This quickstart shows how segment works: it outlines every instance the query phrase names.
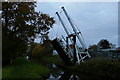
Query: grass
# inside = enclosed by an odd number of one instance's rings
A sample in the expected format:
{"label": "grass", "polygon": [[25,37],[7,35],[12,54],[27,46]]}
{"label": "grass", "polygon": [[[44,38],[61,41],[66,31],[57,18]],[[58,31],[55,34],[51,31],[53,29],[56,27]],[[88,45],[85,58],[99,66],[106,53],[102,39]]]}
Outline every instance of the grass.
{"label": "grass", "polygon": [[64,65],[64,62],[58,57],[60,56],[55,55],[53,56],[49,56],[43,57],[39,60],[37,61],[40,63],[34,62],[29,62],[24,58],[22,57],[15,60],[12,65],[11,65],[4,67],[3,68],[3,76],[4,80],[6,78],[34,78],[35,79],[39,78],[41,80],[45,80],[50,74],[50,69],[43,65],[48,63],[51,63],[49,64],[53,63],[57,65],[59,65],[58,68],[59,69],[63,69],[61,70],[66,71],[71,74],[74,74],[80,77],[81,80],[91,79],[96,80],[103,80],[107,79],[116,80],[120,80],[120,62],[109,60],[111,59],[99,58],[95,58],[88,60],[87,60],[79,65],[68,66]]}
{"label": "grass", "polygon": [[52,55],[50,56],[44,57],[42,58],[43,62],[49,63],[53,63],[57,65],[58,64],[63,64],[63,62],[58,55]]}
{"label": "grass", "polygon": [[86,79],[84,78],[88,79],[90,78],[93,79],[97,80],[96,79],[98,80],[99,78],[99,80],[108,79],[116,80],[120,80],[120,75],[119,77],[120,73],[120,62],[116,62],[109,59],[101,58],[94,58],[90,60],[84,62],[79,65],[70,66],[64,67],[63,71],[64,70],[68,72],[68,73],[75,74],[79,76],[80,76],[80,78]]}
{"label": "grass", "polygon": [[45,65],[48,64],[55,64],[59,66],[60,65],[64,65],[64,62],[60,59],[59,55],[46,55],[48,56],[44,56],[40,58],[36,58],[32,59],[33,61],[38,62],[41,64]]}
{"label": "grass", "polygon": [[3,67],[2,72],[3,75],[2,76],[3,79],[8,78],[40,78],[38,79],[43,80],[47,77],[45,76],[49,76],[50,71],[51,70],[46,67],[40,64],[33,62],[29,62],[25,59],[23,58],[19,58],[15,60],[12,65],[6,66],[7,67]]}

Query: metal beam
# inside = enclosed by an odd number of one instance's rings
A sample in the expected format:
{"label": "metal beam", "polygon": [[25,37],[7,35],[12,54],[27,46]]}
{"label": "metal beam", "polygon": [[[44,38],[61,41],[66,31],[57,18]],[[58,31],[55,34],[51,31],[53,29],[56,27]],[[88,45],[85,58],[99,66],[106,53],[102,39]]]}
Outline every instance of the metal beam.
{"label": "metal beam", "polygon": [[86,47],[79,35],[77,34],[77,30],[74,26],[69,16],[68,15],[68,14],[63,6],[62,8],[67,18],[70,23],[71,27],[72,25],[73,30],[75,33],[77,37],[83,48],[84,49],[86,49]]}
{"label": "metal beam", "polygon": [[57,15],[64,29],[67,34],[68,36],[69,34],[69,33],[62,20],[58,12],[56,12]]}

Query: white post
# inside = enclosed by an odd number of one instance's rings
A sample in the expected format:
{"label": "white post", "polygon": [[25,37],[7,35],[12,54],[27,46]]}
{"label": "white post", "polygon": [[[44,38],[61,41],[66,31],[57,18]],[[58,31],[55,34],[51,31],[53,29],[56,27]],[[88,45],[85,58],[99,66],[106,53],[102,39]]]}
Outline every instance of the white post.
{"label": "white post", "polygon": [[63,6],[62,8],[67,18],[70,23],[71,27],[72,25],[73,30],[78,38],[78,39],[80,42],[84,50],[85,48],[86,50],[86,47],[84,43],[83,44],[82,40],[78,34],[76,29],[71,21],[69,16],[68,15],[68,14]]}

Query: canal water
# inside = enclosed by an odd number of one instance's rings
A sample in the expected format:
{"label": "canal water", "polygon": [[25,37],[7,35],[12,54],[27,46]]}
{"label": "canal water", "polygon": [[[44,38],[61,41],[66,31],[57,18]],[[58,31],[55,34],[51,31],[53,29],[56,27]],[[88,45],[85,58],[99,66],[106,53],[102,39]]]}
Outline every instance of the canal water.
{"label": "canal water", "polygon": [[52,64],[48,66],[52,69],[51,72],[49,76],[46,80],[120,80],[120,79],[112,79],[107,77],[103,77],[92,75],[91,74],[87,75],[81,73],[81,75],[79,72],[79,75],[73,74],[72,75],[73,72],[68,71],[70,72],[63,70],[65,71],[63,71],[56,66],[55,64]]}
{"label": "canal water", "polygon": [[50,68],[52,68],[51,73],[49,76],[50,77],[45,80],[79,80],[81,79],[77,76],[69,73],[70,72],[63,71],[57,68],[58,67],[54,64],[51,64],[51,66],[49,65]]}

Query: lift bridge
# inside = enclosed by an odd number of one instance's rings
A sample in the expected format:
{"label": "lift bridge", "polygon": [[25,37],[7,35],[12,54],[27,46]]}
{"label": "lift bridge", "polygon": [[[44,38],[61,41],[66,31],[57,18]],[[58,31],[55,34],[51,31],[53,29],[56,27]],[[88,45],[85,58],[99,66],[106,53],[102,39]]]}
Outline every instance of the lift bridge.
{"label": "lift bridge", "polygon": [[[69,65],[76,64],[81,64],[79,63],[84,61],[84,59],[89,58],[91,58],[91,56],[90,56],[85,44],[82,36],[82,33],[79,31],[78,30],[71,20],[71,18],[69,17],[67,12],[64,7],[61,7],[61,8],[66,16],[73,30],[73,32],[74,33],[70,34],[67,28],[63,22],[62,18],[61,17],[57,11],[56,14],[58,17],[58,18],[62,25],[67,35],[67,36],[65,39],[62,35],[62,38],[56,38],[51,41],[52,44],[54,48],[58,53],[60,57],[65,63],[65,64]],[[78,40],[82,47],[82,50],[81,47],[79,47],[77,42],[76,41]]]}

